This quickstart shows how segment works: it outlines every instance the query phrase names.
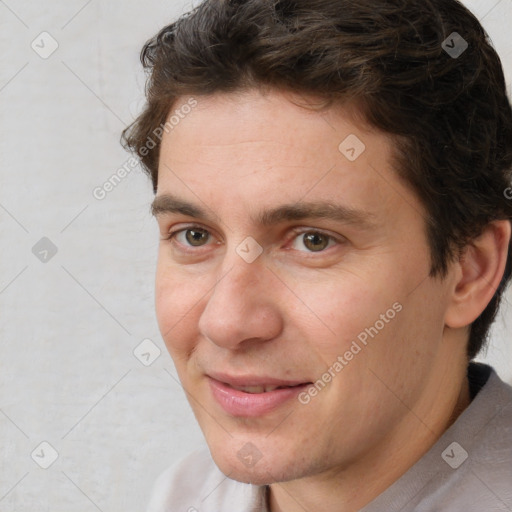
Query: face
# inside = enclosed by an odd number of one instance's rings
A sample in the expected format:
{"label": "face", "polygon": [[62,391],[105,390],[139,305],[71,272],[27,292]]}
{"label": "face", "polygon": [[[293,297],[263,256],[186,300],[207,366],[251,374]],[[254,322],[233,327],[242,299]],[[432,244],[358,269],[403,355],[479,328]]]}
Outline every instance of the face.
{"label": "face", "polygon": [[392,140],[356,121],[348,107],[319,111],[300,107],[282,93],[249,92],[198,97],[196,106],[162,140],[158,187],[154,209],[161,233],[156,284],[156,304],[159,326],[193,410],[218,467],[233,479],[259,484],[290,480],[344,469],[379,452],[401,430],[412,408],[421,407],[432,390],[435,373],[445,364],[440,359],[445,310],[448,302],[447,285],[441,280],[429,278],[430,256],[425,234],[424,211],[416,197],[393,171]]}

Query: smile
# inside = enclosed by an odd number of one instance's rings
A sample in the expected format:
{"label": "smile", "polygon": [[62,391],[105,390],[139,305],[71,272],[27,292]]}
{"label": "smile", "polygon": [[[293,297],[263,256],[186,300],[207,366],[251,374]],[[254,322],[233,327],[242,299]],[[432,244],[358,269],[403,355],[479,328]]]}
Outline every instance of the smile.
{"label": "smile", "polygon": [[208,376],[210,390],[214,400],[226,413],[232,416],[249,417],[262,416],[285,406],[303,390],[312,384],[311,382],[284,382],[258,383],[254,380],[264,380],[247,378],[245,383],[239,382],[243,379],[225,378],[228,382]]}

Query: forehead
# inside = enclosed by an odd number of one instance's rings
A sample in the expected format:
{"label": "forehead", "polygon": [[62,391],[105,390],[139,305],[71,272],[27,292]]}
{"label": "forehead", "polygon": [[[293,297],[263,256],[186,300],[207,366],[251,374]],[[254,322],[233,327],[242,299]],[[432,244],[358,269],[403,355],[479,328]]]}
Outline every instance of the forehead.
{"label": "forehead", "polygon": [[[320,161],[330,157],[339,157],[339,144],[350,135],[357,135],[361,138],[372,138],[372,143],[382,153],[392,148],[389,137],[370,128],[364,121],[358,109],[352,105],[337,105],[321,109],[319,100],[279,91],[270,91],[262,92],[255,89],[245,91],[234,93],[218,93],[194,98],[196,105],[164,139],[164,145],[174,142],[181,144],[192,145],[202,152],[202,147],[213,155],[216,149],[220,152],[227,146],[231,146],[230,151],[233,156],[249,151],[251,146],[264,145],[273,152],[274,157],[279,155],[293,163],[309,157]],[[190,102],[190,98],[182,97],[173,106],[173,112],[178,112]],[[329,151],[319,153],[321,149]],[[261,153],[262,159],[266,155]]]}
{"label": "forehead", "polygon": [[[206,97],[196,97],[197,105],[168,133],[164,134],[160,155],[158,196],[171,193],[189,202],[201,202],[210,207],[225,208],[227,199],[236,200],[237,204],[253,211],[260,211],[263,204],[274,207],[281,203],[325,200],[355,209],[363,209],[373,216],[381,216],[387,210],[403,206],[404,201],[421,213],[421,207],[412,193],[401,181],[393,168],[393,142],[389,136],[371,129],[358,119],[357,110],[349,106],[337,106],[322,110],[300,106],[307,100],[276,91],[264,93],[252,90],[234,94],[217,94]],[[174,113],[191,99],[182,97],[173,107]]]}

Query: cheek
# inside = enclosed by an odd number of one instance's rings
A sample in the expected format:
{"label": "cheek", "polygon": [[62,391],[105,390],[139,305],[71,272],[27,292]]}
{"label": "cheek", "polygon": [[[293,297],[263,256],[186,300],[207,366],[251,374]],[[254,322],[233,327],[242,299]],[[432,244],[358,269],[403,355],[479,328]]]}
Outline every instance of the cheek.
{"label": "cheek", "polygon": [[[387,329],[397,315],[393,307],[398,294],[390,290],[383,289],[376,285],[375,281],[363,279],[356,276],[348,274],[344,276],[327,276],[312,283],[302,284],[297,281],[294,286],[297,297],[301,299],[304,305],[289,310],[292,323],[296,322],[299,317],[303,326],[308,326],[317,349],[328,354],[335,359],[339,355],[343,353],[358,336],[363,339],[367,328],[373,327],[377,321],[379,330]],[[390,322],[383,327],[380,314],[387,314],[386,319]]]}
{"label": "cheek", "polygon": [[179,353],[188,352],[194,348],[191,344],[197,330],[199,312],[201,305],[201,300],[207,293],[208,287],[205,283],[205,279],[201,279],[193,276],[186,275],[174,269],[159,263],[157,267],[155,290],[155,305],[157,320],[162,337],[169,351],[173,357]]}

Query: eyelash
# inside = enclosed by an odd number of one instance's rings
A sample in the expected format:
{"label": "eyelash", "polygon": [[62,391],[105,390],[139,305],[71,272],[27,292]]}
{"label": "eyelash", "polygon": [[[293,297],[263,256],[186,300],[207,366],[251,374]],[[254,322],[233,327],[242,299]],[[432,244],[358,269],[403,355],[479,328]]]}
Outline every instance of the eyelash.
{"label": "eyelash", "polygon": [[[318,229],[306,228],[296,228],[292,230],[293,236],[291,239],[292,242],[298,237],[309,233],[320,234],[329,238],[329,242],[334,242],[339,245],[339,244],[343,243],[342,239]],[[199,225],[191,225],[174,231],[170,231],[162,240],[173,242],[177,235],[188,230],[199,230],[204,231],[212,237],[213,236],[209,230]],[[194,247],[187,244],[185,251],[190,252],[196,252],[206,246],[200,246]],[[316,252],[318,254],[325,254],[331,246],[328,245],[324,250]],[[315,251],[298,251],[311,254],[315,254]]]}

